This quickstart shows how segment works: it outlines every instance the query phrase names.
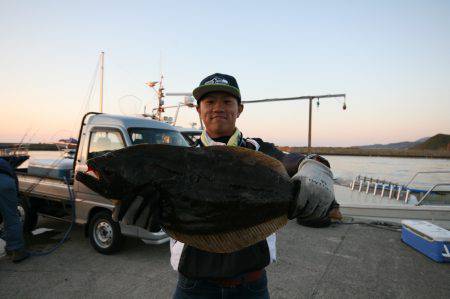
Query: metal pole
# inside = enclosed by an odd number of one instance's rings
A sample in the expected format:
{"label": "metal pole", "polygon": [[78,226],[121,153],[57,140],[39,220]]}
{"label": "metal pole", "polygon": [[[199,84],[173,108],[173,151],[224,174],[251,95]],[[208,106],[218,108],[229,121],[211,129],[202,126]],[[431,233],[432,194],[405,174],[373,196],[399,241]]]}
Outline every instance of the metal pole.
{"label": "metal pole", "polygon": [[309,101],[309,121],[308,138],[308,154],[311,154],[311,135],[312,117],[312,104],[313,98],[310,98]]}
{"label": "metal pole", "polygon": [[100,111],[102,114],[103,110],[103,90],[104,72],[104,52],[101,52],[100,57]]}
{"label": "metal pole", "polygon": [[179,103],[177,107],[177,108],[174,118],[173,124],[175,127],[177,120],[180,108],[182,105],[182,103]]}
{"label": "metal pole", "polygon": [[[308,140],[308,153],[311,153],[311,143],[312,121],[312,103],[313,99],[333,98],[344,97],[344,105],[343,109],[346,110],[345,100],[346,94],[329,94],[327,95],[313,95],[303,96],[284,98],[273,98],[257,100],[247,101],[241,101],[242,104],[251,104],[255,103],[274,102],[282,101],[303,100],[309,100],[309,119]],[[192,93],[186,92],[187,93],[181,92],[175,93],[167,93],[166,96],[192,96]],[[200,123],[203,129],[203,124],[200,118]]]}
{"label": "metal pole", "polygon": [[329,98],[344,97],[345,99],[346,94],[330,94],[328,95],[314,95],[294,97],[286,98],[276,98],[266,99],[247,101],[241,101],[241,103],[246,104],[256,103],[267,102],[286,101],[297,100],[307,100],[317,98],[315,99]]}

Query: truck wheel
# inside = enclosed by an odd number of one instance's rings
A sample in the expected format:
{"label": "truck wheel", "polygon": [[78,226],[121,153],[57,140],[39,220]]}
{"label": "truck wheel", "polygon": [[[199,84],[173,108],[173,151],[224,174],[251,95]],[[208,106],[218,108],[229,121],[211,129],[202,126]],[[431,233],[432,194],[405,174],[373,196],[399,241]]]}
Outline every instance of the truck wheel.
{"label": "truck wheel", "polygon": [[22,222],[23,227],[23,231],[24,233],[28,233],[32,231],[36,228],[38,220],[38,216],[36,211],[29,205],[26,199],[23,199],[22,202],[19,202],[17,207],[19,216]]}
{"label": "truck wheel", "polygon": [[91,220],[89,224],[89,229],[88,231],[90,243],[93,248],[100,253],[108,255],[119,251],[122,243],[123,237],[120,230],[120,224],[112,220],[110,211],[101,211],[94,215]]}

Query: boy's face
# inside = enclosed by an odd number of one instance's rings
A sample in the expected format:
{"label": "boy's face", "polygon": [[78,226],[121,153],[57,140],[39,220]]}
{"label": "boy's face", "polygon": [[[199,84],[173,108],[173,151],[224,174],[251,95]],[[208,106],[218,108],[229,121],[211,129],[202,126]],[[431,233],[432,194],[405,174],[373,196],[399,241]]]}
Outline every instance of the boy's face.
{"label": "boy's face", "polygon": [[205,126],[207,132],[210,137],[215,138],[219,137],[230,136],[234,133],[236,120],[243,110],[243,105],[239,104],[236,98],[230,94],[223,92],[211,92],[202,98],[198,107],[197,110]]}

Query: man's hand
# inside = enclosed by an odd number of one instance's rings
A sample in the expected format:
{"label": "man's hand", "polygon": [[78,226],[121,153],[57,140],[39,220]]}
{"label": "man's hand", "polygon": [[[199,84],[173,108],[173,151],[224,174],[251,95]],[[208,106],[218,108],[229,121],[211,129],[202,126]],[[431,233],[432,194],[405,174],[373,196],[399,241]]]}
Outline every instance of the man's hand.
{"label": "man's hand", "polygon": [[328,215],[330,219],[337,221],[343,220],[342,219],[342,215],[339,209],[339,207],[335,208],[333,208],[329,211]]}
{"label": "man's hand", "polygon": [[152,232],[161,230],[158,217],[159,209],[159,194],[152,184],[142,189],[138,195],[129,200],[126,206],[113,201],[115,205],[113,213],[113,218],[114,220],[126,225],[132,225],[141,227]]}
{"label": "man's hand", "polygon": [[298,222],[314,226],[319,226],[324,223],[329,223],[330,218],[339,219],[342,217],[338,208],[339,206],[335,200],[332,175],[330,168],[314,159],[305,159],[299,166],[299,170],[292,178],[293,183],[297,185],[298,190],[295,198],[290,207],[288,218],[291,219],[298,218]]}

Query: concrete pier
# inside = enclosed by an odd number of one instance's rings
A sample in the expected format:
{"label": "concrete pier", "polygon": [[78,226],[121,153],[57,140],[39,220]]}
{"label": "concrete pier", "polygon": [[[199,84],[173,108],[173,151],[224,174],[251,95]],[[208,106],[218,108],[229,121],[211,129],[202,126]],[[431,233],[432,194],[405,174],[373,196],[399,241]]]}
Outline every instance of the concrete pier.
{"label": "concrete pier", "polygon": [[[348,297],[365,298],[450,298],[450,264],[439,264],[434,262],[401,242],[399,232],[362,225],[337,225],[329,228],[317,229],[299,226],[296,222],[292,221],[277,234],[278,262],[267,267],[271,298],[344,298]],[[73,232],[69,241],[51,255],[43,257],[34,257],[17,265],[10,262],[6,257],[0,258],[0,298],[61,298],[124,297],[171,298],[178,277],[169,264],[169,244],[156,246],[146,245],[135,239],[128,239],[121,253],[109,256],[101,255],[93,250],[84,236],[83,228],[77,227]],[[28,240],[36,250],[48,248],[60,237],[69,224],[47,219],[41,220],[39,226],[56,229]]]}

